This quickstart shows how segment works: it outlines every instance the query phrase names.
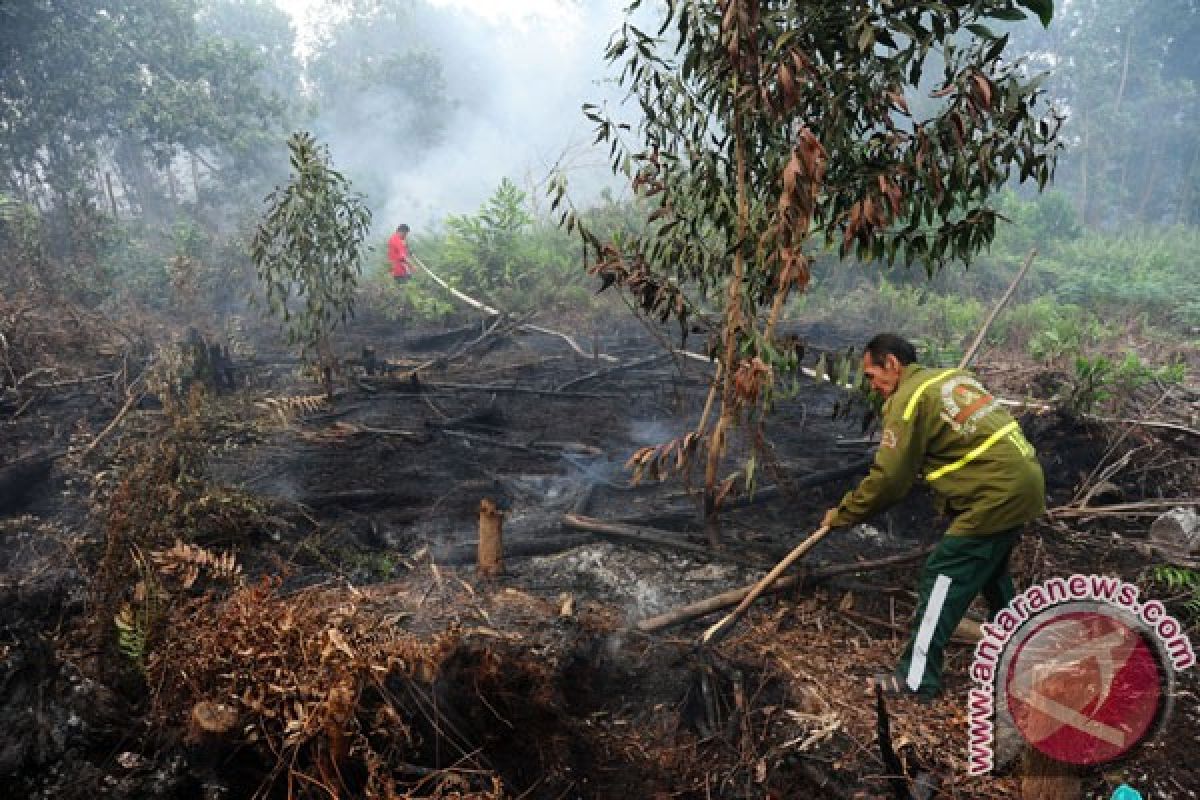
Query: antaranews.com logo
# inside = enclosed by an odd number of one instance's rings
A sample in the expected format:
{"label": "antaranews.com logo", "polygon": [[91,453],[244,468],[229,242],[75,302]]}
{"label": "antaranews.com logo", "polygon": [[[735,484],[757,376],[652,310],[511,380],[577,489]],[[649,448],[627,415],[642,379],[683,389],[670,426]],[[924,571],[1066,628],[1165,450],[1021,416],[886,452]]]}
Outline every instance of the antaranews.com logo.
{"label": "antaranews.com logo", "polygon": [[1175,673],[1195,664],[1195,653],[1182,625],[1156,599],[1140,603],[1138,587],[1115,577],[1077,574],[1066,578],[1052,578],[1021,593],[989,623],[982,626],[983,638],[977,645],[970,673],[976,685],[969,692],[968,735],[968,771],[973,775],[985,775],[1016,753],[997,753],[995,732],[1000,725],[1013,727],[1024,741],[1054,761],[1075,765],[1099,765],[1123,757],[1165,725],[1171,709]]}

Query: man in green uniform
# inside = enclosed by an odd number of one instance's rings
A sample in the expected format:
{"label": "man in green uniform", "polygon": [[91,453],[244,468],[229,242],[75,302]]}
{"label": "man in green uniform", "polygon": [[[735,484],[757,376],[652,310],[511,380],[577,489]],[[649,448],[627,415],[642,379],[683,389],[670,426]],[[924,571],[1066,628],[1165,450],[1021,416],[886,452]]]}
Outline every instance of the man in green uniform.
{"label": "man in green uniform", "polygon": [[1024,524],[1044,513],[1044,478],[1034,450],[1012,418],[969,372],[957,369],[934,369],[917,366],[915,347],[901,336],[879,333],[867,344],[862,362],[872,387],[885,398],[880,446],[868,476],[824,516],[823,523],[832,527],[852,525],[896,503],[906,495],[919,475],[936,493],[940,507],[954,517],[946,534],[926,562],[920,578],[917,625],[894,673],[878,676],[875,681],[890,693],[913,692],[926,699],[940,693],[944,646],[976,595],[982,593],[993,616],[1005,607],[1015,595],[1007,564]]}

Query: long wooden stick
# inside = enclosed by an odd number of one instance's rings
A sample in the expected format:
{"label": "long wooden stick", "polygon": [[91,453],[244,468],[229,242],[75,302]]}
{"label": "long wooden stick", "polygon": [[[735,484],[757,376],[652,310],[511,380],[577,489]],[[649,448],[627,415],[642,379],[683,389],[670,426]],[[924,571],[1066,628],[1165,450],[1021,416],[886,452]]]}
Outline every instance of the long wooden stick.
{"label": "long wooden stick", "polygon": [[[932,551],[933,545],[908,553],[860,562],[840,563],[814,569],[801,574],[779,577],[763,594],[779,592],[808,581],[822,580],[840,575],[881,569],[909,563],[926,557]],[[751,585],[732,589],[640,621],[635,625],[641,632],[656,632],[738,604],[755,586]]]}
{"label": "long wooden stick", "polygon": [[1036,248],[1030,250],[1024,265],[1014,278],[1005,292],[992,309],[988,316],[969,347],[965,352],[959,365],[959,369],[966,369],[982,342],[985,335],[1001,310],[1006,304],[1029,269],[1037,253]]}
{"label": "long wooden stick", "polygon": [[734,610],[704,632],[701,638],[702,643],[710,643],[738,620],[750,605],[765,591],[772,585],[781,574],[819,542],[830,530],[830,526],[822,526],[797,546],[760,581],[755,585]]}

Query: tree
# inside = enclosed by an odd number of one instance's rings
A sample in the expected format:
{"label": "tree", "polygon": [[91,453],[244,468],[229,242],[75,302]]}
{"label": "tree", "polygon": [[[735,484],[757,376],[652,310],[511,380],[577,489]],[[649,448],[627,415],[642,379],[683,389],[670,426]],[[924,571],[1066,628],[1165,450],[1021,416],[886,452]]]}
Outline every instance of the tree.
{"label": "tree", "polygon": [[201,118],[192,138],[184,141],[194,164],[202,164],[205,156],[216,161],[210,174],[225,203],[251,195],[256,202],[264,189],[282,177],[277,148],[280,133],[299,119],[305,109],[302,85],[303,68],[295,53],[296,33],[289,15],[270,0],[205,0],[197,16],[197,31],[207,44],[211,66],[205,69],[214,74],[210,99],[215,101],[216,113]]}
{"label": "tree", "polygon": [[1197,82],[1200,46],[1200,2],[1193,0],[1076,0],[1066,5],[1058,23],[1040,36],[1027,29],[1016,31],[1016,46],[1029,50],[1055,66],[1046,86],[1071,112],[1062,132],[1068,145],[1059,172],[1059,185],[1072,192],[1084,222],[1094,226],[1114,227],[1127,222],[1193,222],[1200,219],[1200,209],[1195,196],[1200,177],[1200,107]]}
{"label": "tree", "polygon": [[[327,151],[309,133],[293,133],[288,142],[292,173],[288,184],[272,192],[267,199],[268,209],[251,242],[251,256],[256,266],[270,312],[282,319],[290,344],[301,344],[303,355],[316,355],[328,396],[332,397],[332,373],[335,362],[328,342],[332,331],[352,314],[354,294],[362,264],[362,246],[369,231],[371,215],[361,196],[353,192],[350,183],[330,166]],[[296,312],[289,306],[293,291],[303,306]]]}
{"label": "tree", "polygon": [[[263,65],[238,46],[197,32],[195,0],[80,0],[76,2],[0,2],[0,188],[49,213],[54,244],[69,242],[72,223],[98,205],[107,210],[116,206],[107,195],[113,179],[130,206],[144,212],[177,195],[176,177],[171,169],[174,158],[184,150],[196,153],[216,169],[224,157],[246,152],[242,145],[275,124],[281,108],[265,96],[256,78]],[[237,174],[246,173],[244,160]]]}
{"label": "tree", "polygon": [[413,162],[441,141],[455,106],[448,95],[442,59],[426,41],[425,30],[445,23],[438,12],[424,2],[392,0],[363,0],[343,3],[343,13],[319,37],[306,71],[319,112],[313,126],[323,140],[330,141],[347,171],[373,196],[384,194],[388,188],[382,181],[387,173],[379,169],[380,154],[389,154],[398,163]]}
{"label": "tree", "polygon": [[526,278],[526,274],[545,266],[537,264],[520,247],[520,235],[535,221],[526,209],[526,195],[505,177],[493,194],[474,215],[449,215],[445,221],[447,231],[442,261],[460,280],[464,289],[480,293],[494,301],[496,291],[516,287]]}
{"label": "tree", "polygon": [[204,0],[197,16],[198,31],[208,38],[235,43],[262,68],[258,72],[259,82],[265,90],[289,105],[294,106],[300,103],[302,65],[295,54],[296,32],[290,16],[271,0]]}
{"label": "tree", "polygon": [[[614,172],[626,175],[651,208],[644,233],[620,243],[602,241],[585,227],[580,230],[595,259],[590,271],[631,291],[645,313],[678,320],[682,328],[710,300],[723,306],[721,322],[712,349],[721,366],[697,429],[679,441],[638,452],[633,462],[641,470],[705,455],[704,511],[715,543],[717,509],[734,480],[716,481],[729,434],[740,417],[761,428],[779,371],[793,368],[795,359],[774,341],[774,328],[790,292],[806,289],[813,247],[835,247],[840,258],[924,265],[931,273],[949,260],[969,261],[994,235],[997,215],[987,202],[1012,176],[1044,186],[1052,175],[1058,118],[1038,116],[1039,90],[1022,65],[1004,58],[1008,37],[994,32],[988,22],[1023,19],[1028,8],[1047,25],[1053,8],[1050,0],[916,0],[899,4],[885,0],[721,0],[715,4],[668,0],[658,35],[645,34],[629,19],[611,41],[607,58],[621,67],[619,80],[639,106],[643,118],[635,126],[619,123],[594,106],[584,106],[601,142],[609,144]],[[917,116],[910,101],[937,62],[941,62],[933,112]],[[580,220],[568,209],[562,219],[570,229]],[[562,201],[563,184],[554,187],[554,208]],[[753,458],[745,475],[753,479]]]}

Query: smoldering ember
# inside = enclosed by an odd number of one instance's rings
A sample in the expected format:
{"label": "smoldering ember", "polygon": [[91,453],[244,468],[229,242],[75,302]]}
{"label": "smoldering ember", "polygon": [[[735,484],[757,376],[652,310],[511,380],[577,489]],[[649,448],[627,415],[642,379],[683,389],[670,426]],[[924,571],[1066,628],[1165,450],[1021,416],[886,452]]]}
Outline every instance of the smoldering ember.
{"label": "smoldering ember", "polygon": [[843,0],[660,2],[405,0],[0,0],[0,798],[274,798],[899,798],[1194,798],[1200,789],[1195,651],[1200,622],[1200,5],[1196,0]]}

